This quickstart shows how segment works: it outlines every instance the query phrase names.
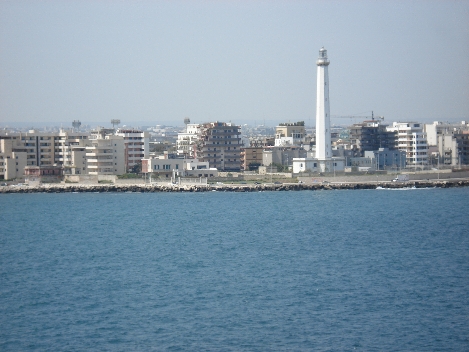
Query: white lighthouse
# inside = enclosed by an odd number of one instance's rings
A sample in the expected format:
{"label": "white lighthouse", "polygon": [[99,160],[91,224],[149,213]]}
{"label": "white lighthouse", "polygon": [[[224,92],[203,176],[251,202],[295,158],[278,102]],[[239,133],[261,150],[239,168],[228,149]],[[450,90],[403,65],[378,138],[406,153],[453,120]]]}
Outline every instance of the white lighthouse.
{"label": "white lighthouse", "polygon": [[316,148],[313,158],[310,153],[307,158],[293,158],[293,173],[324,173],[327,175],[338,172],[343,172],[345,167],[345,158],[339,156],[333,157],[331,140],[330,119],[329,86],[328,69],[329,61],[327,57],[327,50],[322,47],[319,51],[319,57],[316,62],[317,66],[317,88],[316,111]]}
{"label": "white lighthouse", "polygon": [[[316,159],[321,160],[329,160],[332,156],[330,123],[329,87],[328,68],[329,62],[327,55],[327,50],[322,47],[319,51],[319,57],[316,62],[317,66],[317,88],[316,111]],[[326,165],[326,163],[322,163],[321,164]]]}

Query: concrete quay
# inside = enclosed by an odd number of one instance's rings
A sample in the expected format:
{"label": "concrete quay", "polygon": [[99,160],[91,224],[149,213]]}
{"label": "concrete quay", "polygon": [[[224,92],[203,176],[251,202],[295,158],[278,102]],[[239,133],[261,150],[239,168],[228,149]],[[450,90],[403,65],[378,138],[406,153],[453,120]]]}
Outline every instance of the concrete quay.
{"label": "concrete quay", "polygon": [[341,182],[331,183],[327,182],[319,183],[294,183],[272,184],[267,183],[261,184],[216,184],[183,186],[173,185],[126,184],[122,185],[107,184],[97,185],[63,184],[44,184],[36,186],[4,186],[0,187],[0,194],[23,193],[121,193],[129,192],[134,193],[182,192],[204,192],[211,191],[234,192],[284,191],[319,190],[342,190],[365,189],[375,189],[378,187],[386,189],[414,188],[431,188],[435,187],[440,188],[465,187],[469,187],[469,179],[452,179],[448,180],[431,180],[403,182]]}

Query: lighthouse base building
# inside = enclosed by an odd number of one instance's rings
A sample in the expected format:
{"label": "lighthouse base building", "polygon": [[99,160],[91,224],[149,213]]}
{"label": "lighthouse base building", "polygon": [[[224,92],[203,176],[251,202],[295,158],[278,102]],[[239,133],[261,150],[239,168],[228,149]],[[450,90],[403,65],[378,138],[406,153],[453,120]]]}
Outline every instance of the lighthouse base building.
{"label": "lighthouse base building", "polygon": [[292,173],[303,173],[307,172],[316,173],[324,173],[343,172],[345,169],[345,159],[338,157],[333,157],[327,160],[323,160],[315,158],[294,158],[293,160]]}

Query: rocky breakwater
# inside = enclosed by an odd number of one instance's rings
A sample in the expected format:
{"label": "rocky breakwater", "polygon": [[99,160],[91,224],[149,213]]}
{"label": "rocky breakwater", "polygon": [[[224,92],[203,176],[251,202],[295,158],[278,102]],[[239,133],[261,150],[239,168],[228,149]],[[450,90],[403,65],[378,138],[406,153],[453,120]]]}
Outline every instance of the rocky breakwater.
{"label": "rocky breakwater", "polygon": [[9,186],[0,188],[0,193],[140,193],[163,192],[202,192],[208,190],[208,186],[173,186],[151,185],[86,185],[72,184],[49,185],[46,184],[32,187],[28,186]]}
{"label": "rocky breakwater", "polygon": [[170,185],[116,185],[112,184],[100,185],[58,184],[45,184],[37,186],[4,186],[0,187],[0,193],[97,193],[147,193],[170,192],[205,192],[209,191],[232,192],[247,192],[280,191],[325,190],[339,190],[372,189],[380,188],[387,189],[410,188],[431,188],[436,187],[440,188],[463,187],[469,187],[469,180],[447,180],[443,181],[431,180],[426,181],[404,182],[380,182],[330,183],[272,184],[248,184],[238,185],[234,184],[216,185],[192,185],[188,186]]}

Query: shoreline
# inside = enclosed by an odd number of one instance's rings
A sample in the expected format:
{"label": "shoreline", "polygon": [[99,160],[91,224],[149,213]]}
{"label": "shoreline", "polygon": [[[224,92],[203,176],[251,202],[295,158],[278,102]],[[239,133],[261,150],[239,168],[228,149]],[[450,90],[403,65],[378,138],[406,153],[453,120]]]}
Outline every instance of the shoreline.
{"label": "shoreline", "polygon": [[111,184],[95,185],[73,184],[43,184],[36,186],[4,186],[0,187],[0,194],[25,193],[124,193],[128,192],[135,193],[185,192],[207,192],[211,191],[234,192],[284,191],[321,190],[346,190],[369,189],[395,189],[418,188],[442,188],[469,187],[469,180],[450,180],[438,181],[434,180],[401,182],[386,182],[320,183],[294,183],[272,184],[229,184],[187,185],[183,186],[175,185],[153,185],[129,184],[121,185]]}

